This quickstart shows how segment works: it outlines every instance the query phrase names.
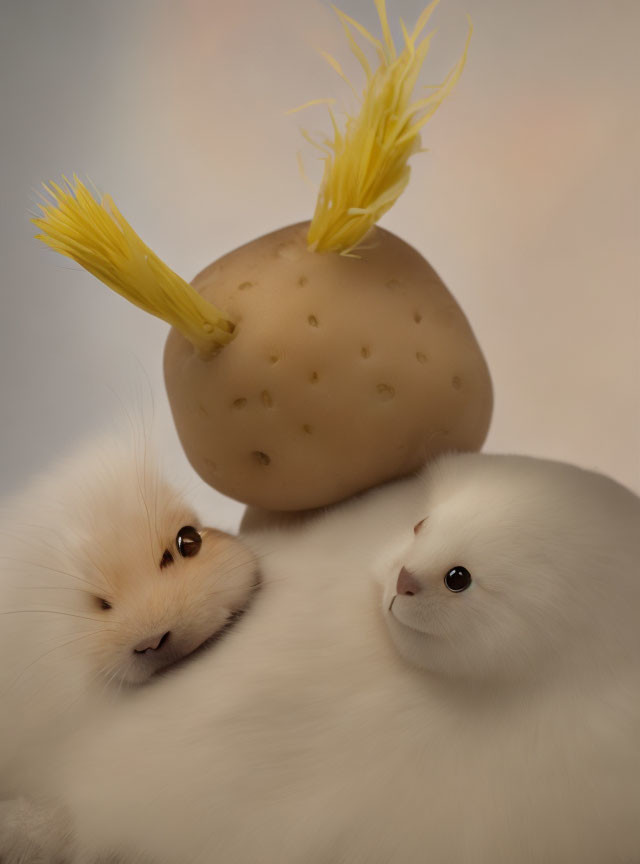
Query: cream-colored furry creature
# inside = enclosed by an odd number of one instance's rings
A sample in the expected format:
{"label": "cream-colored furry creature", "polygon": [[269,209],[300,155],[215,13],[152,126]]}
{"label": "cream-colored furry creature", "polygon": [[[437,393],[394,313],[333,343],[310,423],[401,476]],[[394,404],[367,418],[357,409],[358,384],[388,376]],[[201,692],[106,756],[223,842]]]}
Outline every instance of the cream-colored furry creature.
{"label": "cream-colored furry creature", "polygon": [[161,476],[146,447],[107,438],[92,442],[35,480],[25,492],[4,504],[1,530],[0,589],[0,862],[29,861],[30,850],[55,841],[56,803],[23,799],[24,777],[77,730],[110,705],[127,701],[137,687],[175,668],[176,664],[216,641],[247,606],[258,583],[257,562],[250,550],[234,537],[204,526],[179,491]]}

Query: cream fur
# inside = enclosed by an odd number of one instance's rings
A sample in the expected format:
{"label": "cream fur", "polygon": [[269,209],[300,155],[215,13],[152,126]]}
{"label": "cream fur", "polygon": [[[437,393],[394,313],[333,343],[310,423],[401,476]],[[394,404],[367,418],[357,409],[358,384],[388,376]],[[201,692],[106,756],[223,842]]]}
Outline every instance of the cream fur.
{"label": "cream fur", "polygon": [[[640,502],[631,493],[604,477],[560,464],[524,458],[466,455],[443,458],[425,475],[382,488],[299,527],[247,538],[260,556],[265,585],[252,610],[212,655],[204,655],[156,687],[138,690],[125,705],[109,707],[49,769],[48,791],[63,796],[74,816],[81,864],[108,850],[146,853],[160,864],[262,863],[296,864],[633,864],[640,856],[639,731]],[[388,613],[401,565],[414,571],[426,589]],[[443,573],[454,564],[465,564],[474,576],[473,588],[459,595],[444,594]],[[416,537],[412,526],[427,517]],[[42,789],[42,771],[32,781]]]}
{"label": "cream fur", "polygon": [[[146,440],[131,441],[108,438],[94,441],[35,480],[25,492],[2,506],[0,575],[0,799],[20,792],[25,763],[38,761],[65,737],[112,703],[128,699],[134,687],[193,650],[225,625],[231,614],[246,604],[256,584],[256,561],[251,551],[234,537],[203,527],[199,518],[185,502],[182,494],[159,473]],[[177,531],[188,524],[202,531],[202,545],[196,557],[181,558],[175,544]],[[163,649],[145,654],[133,653],[149,636],[170,633]],[[159,567],[165,548],[172,553],[174,563]],[[112,608],[102,609],[101,600],[106,598]]]}

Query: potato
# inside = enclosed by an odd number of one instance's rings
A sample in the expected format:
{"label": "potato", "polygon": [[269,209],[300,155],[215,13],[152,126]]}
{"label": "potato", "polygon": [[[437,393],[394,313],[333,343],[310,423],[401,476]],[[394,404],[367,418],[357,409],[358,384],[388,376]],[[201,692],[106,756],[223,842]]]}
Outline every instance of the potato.
{"label": "potato", "polygon": [[416,250],[388,231],[375,226],[358,258],[316,253],[307,250],[308,223],[298,223],[263,236],[220,258],[194,278],[192,287],[237,325],[237,335],[221,352],[205,360],[175,328],[168,337],[164,359],[165,381],[174,419],[185,453],[198,474],[214,488],[240,501],[270,510],[298,510],[331,504],[374,485],[411,472],[442,450],[476,450],[485,442],[492,410],[492,387],[486,362],[463,312],[433,269]]}
{"label": "potato", "polygon": [[[311,101],[328,102],[333,138],[304,136],[321,151],[324,169],[312,220],[272,232],[220,258],[188,285],[142,241],[108,195],[100,200],[78,178],[45,188],[48,195],[35,222],[45,244],[76,261],[110,288],[173,326],[164,351],[165,381],[177,429],[189,461],[204,480],[228,496],[265,510],[290,512],[330,505],[374,485],[410,473],[442,450],[478,450],[486,437],[492,409],[492,390],[487,366],[464,314],[430,265],[410,246],[375,224],[405,190],[410,176],[409,158],[422,150],[421,130],[456,84],[466,61],[471,25],[461,56],[443,81],[418,97],[412,95],[433,34],[425,31],[436,2],[428,3],[411,30],[402,25],[403,45],[396,48],[383,0],[376,0],[382,38],[377,38],[344,12],[336,11],[366,80],[356,115],[346,112],[342,129],[328,99]],[[373,67],[355,36],[375,50],[377,66]],[[324,57],[341,78],[347,80],[338,61],[324,51]]]}

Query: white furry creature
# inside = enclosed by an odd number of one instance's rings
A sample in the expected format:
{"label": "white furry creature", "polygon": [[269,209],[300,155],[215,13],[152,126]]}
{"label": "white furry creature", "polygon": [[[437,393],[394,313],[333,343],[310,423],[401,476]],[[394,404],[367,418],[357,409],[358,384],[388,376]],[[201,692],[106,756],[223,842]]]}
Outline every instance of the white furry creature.
{"label": "white furry creature", "polygon": [[[107,437],[89,444],[33,482],[25,492],[4,504],[0,538],[0,795],[0,858],[3,862],[2,833],[19,835],[29,820],[31,803],[21,799],[23,774],[96,712],[117,701],[126,702],[133,691],[219,638],[247,606],[258,583],[257,562],[251,551],[234,537],[204,526],[179,491],[160,474],[145,444],[137,446]],[[43,834],[52,833],[40,802],[35,809]],[[16,797],[15,813],[7,799]]]}
{"label": "white furry creature", "polygon": [[445,680],[517,687],[543,678],[546,687],[552,681],[568,681],[585,675],[592,684],[599,676],[612,681],[623,668],[640,668],[640,627],[629,626],[640,609],[640,506],[636,497],[607,478],[563,464],[523,458],[464,456],[435,463],[429,474],[422,516],[400,561],[400,573],[386,583],[383,604],[391,634],[401,655]]}
{"label": "white furry creature", "polygon": [[65,800],[75,821],[80,864],[109,853],[145,854],[160,864],[208,864],[212,862],[304,864],[633,864],[640,859],[640,578],[640,500],[606,477],[562,464],[533,459],[472,454],[444,457],[421,476],[387,486],[285,531],[257,533],[248,538],[259,556],[265,584],[250,615],[209,655],[102,713],[45,772],[34,773],[34,785]]}

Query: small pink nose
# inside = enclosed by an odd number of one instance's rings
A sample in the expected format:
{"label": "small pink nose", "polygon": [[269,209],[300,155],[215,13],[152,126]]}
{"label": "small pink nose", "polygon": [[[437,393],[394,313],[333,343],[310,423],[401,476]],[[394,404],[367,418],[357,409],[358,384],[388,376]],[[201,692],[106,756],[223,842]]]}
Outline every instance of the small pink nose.
{"label": "small pink nose", "polygon": [[419,593],[421,589],[420,583],[417,580],[405,567],[402,567],[397,582],[397,594],[401,595],[412,596]]}
{"label": "small pink nose", "polygon": [[157,650],[165,644],[169,637],[170,633],[168,631],[163,634],[152,636],[145,639],[138,643],[134,648],[134,652],[140,654]]}

